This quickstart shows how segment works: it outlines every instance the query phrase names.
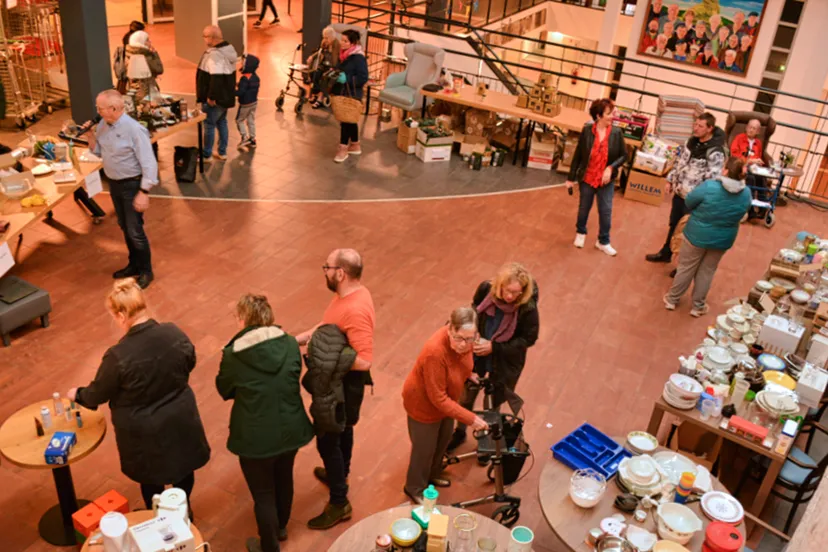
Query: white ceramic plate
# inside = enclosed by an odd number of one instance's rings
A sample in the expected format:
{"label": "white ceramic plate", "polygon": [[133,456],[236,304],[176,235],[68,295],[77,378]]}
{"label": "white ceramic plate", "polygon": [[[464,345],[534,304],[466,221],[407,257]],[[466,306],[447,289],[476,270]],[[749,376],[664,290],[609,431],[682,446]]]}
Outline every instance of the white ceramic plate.
{"label": "white ceramic plate", "polygon": [[764,370],[768,370],[783,371],[785,368],[785,362],[780,358],[776,356],[766,353],[762,353],[757,359],[758,363]]}
{"label": "white ceramic plate", "polygon": [[774,286],[775,285],[770,282],[765,280],[760,280],[756,282],[755,286],[759,291],[766,292],[770,291]]}
{"label": "white ceramic plate", "polygon": [[34,176],[42,176],[51,173],[53,170],[52,166],[48,164],[37,164],[30,170]]}
{"label": "white ceramic plate", "polygon": [[671,451],[662,451],[654,455],[653,458],[667,474],[671,482],[677,486],[679,483],[682,473],[686,472],[697,473],[697,465],[689,459],[681,455]]}
{"label": "white ceramic plate", "polygon": [[648,433],[640,431],[635,431],[628,434],[627,441],[632,448],[643,453],[647,453],[655,451],[658,446],[658,443],[656,438]]}
{"label": "white ceramic plate", "polygon": [[738,500],[729,494],[719,491],[712,491],[704,494],[701,499],[700,503],[703,511],[707,516],[714,520],[734,524],[738,524],[744,518],[744,509]]}
{"label": "white ceramic plate", "polygon": [[675,373],[670,376],[669,380],[672,385],[684,391],[694,394],[700,395],[703,391],[702,385],[694,379],[686,375]]}
{"label": "white ceramic plate", "polygon": [[797,288],[794,282],[783,278],[775,277],[768,281],[775,286],[779,286],[785,289],[786,292],[789,292]]}
{"label": "white ceramic plate", "polygon": [[669,393],[665,391],[662,396],[667,403],[675,408],[682,410],[689,410],[694,408],[697,402],[696,400],[684,402],[677,399],[673,397]]}

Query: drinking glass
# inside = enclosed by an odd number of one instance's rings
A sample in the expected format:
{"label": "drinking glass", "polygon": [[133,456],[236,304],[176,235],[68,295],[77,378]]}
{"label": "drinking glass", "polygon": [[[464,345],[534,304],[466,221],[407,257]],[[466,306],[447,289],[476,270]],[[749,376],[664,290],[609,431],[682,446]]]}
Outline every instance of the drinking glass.
{"label": "drinking glass", "polygon": [[477,552],[495,552],[497,548],[497,543],[493,538],[487,537],[483,537],[478,540],[477,545]]}
{"label": "drinking glass", "polygon": [[451,550],[458,552],[475,552],[475,546],[474,535],[477,525],[476,519],[471,514],[461,514],[455,517],[453,524],[456,532],[454,545]]}
{"label": "drinking glass", "polygon": [[706,399],[702,401],[701,412],[701,421],[708,421],[711,417],[715,411],[716,405],[715,401],[710,399]]}

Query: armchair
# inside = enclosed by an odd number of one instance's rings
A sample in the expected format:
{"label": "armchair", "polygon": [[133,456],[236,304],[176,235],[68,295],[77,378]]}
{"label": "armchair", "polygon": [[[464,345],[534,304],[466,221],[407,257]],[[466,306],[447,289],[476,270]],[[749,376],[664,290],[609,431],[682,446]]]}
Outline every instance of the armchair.
{"label": "armchair", "polygon": [[414,42],[405,45],[405,55],[407,62],[405,71],[389,75],[384,88],[380,93],[378,99],[381,103],[386,103],[400,108],[406,111],[414,111],[421,101],[420,92],[423,86],[437,81],[441,74],[445,53],[442,49],[428,44]]}
{"label": "armchair", "polygon": [[770,165],[773,161],[770,157],[767,152],[768,143],[776,128],[776,122],[770,115],[763,113],[751,111],[735,111],[729,113],[726,121],[725,130],[728,148],[729,148],[736,136],[744,132],[748,122],[753,119],[759,120],[761,127],[758,137],[762,144],[763,149],[762,154],[762,159],[766,166]]}

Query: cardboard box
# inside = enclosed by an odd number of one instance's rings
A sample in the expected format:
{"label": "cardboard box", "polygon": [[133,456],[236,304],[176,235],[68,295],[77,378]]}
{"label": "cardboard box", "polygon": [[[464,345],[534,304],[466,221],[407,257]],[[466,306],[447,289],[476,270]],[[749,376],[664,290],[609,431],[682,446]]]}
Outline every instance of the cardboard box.
{"label": "cardboard box", "polygon": [[472,136],[485,136],[491,129],[496,124],[497,120],[495,113],[488,111],[477,109],[470,109],[465,114],[465,134]]}
{"label": "cardboard box", "polygon": [[563,153],[561,161],[558,167],[558,172],[569,172],[571,161],[574,155],[580,137],[580,133],[575,131],[569,131],[567,135]]}
{"label": "cardboard box", "polygon": [[555,101],[550,103],[544,103],[543,114],[547,116],[554,117],[558,116],[561,112],[561,106],[560,102]]}
{"label": "cardboard box", "polygon": [[545,104],[541,101],[537,101],[533,107],[532,106],[532,111],[535,113],[543,113],[544,105]]}
{"label": "cardboard box", "polygon": [[76,433],[59,431],[54,433],[49,442],[45,451],[45,459],[47,464],[54,465],[65,465],[73,447],[77,441]]}
{"label": "cardboard box", "polygon": [[426,147],[447,146],[451,146],[454,141],[454,135],[450,134],[446,136],[434,137],[429,136],[421,129],[417,129],[416,138],[417,143],[421,143]]}
{"label": "cardboard box", "polygon": [[666,181],[665,177],[650,174],[635,170],[630,171],[624,198],[657,206],[661,204],[665,195]]}
{"label": "cardboard box", "polygon": [[536,98],[530,98],[527,107],[527,109],[532,110],[534,110],[539,103],[542,105],[542,103],[540,99]]}
{"label": "cardboard box", "polygon": [[128,500],[115,490],[111,490],[94,500],[93,503],[99,507],[105,513],[114,511],[124,514],[129,513],[129,504]]}
{"label": "cardboard box", "polygon": [[516,107],[521,108],[527,108],[529,103],[530,96],[525,94],[522,94],[517,97]]}
{"label": "cardboard box", "polygon": [[537,83],[539,86],[546,87],[550,86],[552,83],[552,75],[547,73],[540,73]]}
{"label": "cardboard box", "polygon": [[557,143],[548,141],[546,142],[539,141],[535,139],[531,143],[528,159],[527,167],[542,170],[551,170],[555,153],[557,150]]}
{"label": "cardboard box", "polygon": [[788,319],[777,315],[769,315],[765,321],[757,339],[757,343],[763,346],[766,352],[780,357],[788,353],[795,353],[799,347],[800,342],[805,332],[805,327],[792,324]]}
{"label": "cardboard box", "polygon": [[822,397],[828,385],[828,372],[817,367],[811,364],[806,364],[801,373],[796,386],[796,392],[799,396],[800,403],[812,408],[818,408]]}
{"label": "cardboard box", "polygon": [[460,147],[460,154],[464,156],[470,155],[474,153],[484,153],[489,146],[489,142],[485,137],[471,136],[466,136],[464,141]]}
{"label": "cardboard box", "polygon": [[398,128],[397,142],[397,148],[407,154],[414,154],[419,128],[412,128],[407,126],[401,122]]}
{"label": "cardboard box", "polygon": [[72,520],[75,530],[83,536],[87,538],[98,529],[100,521],[106,512],[99,507],[94,501],[77,510],[72,516]]}
{"label": "cardboard box", "polygon": [[535,85],[530,92],[530,97],[533,98],[537,99],[541,99],[545,88],[539,85]]}
{"label": "cardboard box", "polygon": [[451,156],[452,147],[451,145],[441,146],[432,146],[428,147],[418,141],[416,145],[415,154],[417,158],[424,162],[428,163],[432,162],[449,161]]}
{"label": "cardboard box", "polygon": [[644,152],[638,150],[636,154],[633,165],[633,168],[645,172],[657,175],[664,175],[668,169],[668,161],[666,157]]}

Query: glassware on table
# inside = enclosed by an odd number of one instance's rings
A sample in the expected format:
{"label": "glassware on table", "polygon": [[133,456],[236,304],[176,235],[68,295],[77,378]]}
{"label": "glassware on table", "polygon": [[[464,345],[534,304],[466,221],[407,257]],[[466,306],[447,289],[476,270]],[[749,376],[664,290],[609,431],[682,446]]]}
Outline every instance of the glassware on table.
{"label": "glassware on table", "polygon": [[477,552],[495,552],[497,549],[497,544],[494,538],[487,537],[483,537],[478,540],[477,545]]}
{"label": "glassware on table", "polygon": [[588,468],[576,470],[570,478],[570,486],[569,493],[571,498],[575,504],[583,508],[589,508],[593,507],[599,502],[607,487],[606,479],[603,475],[592,469]]}
{"label": "glassware on table", "polygon": [[714,400],[709,399],[705,399],[702,401],[701,412],[701,421],[709,421],[715,410],[716,404]]}
{"label": "glassware on table", "polygon": [[534,533],[527,527],[519,526],[512,529],[511,534],[511,541],[508,548],[508,552],[531,552],[534,539]]}
{"label": "glassware on table", "polygon": [[455,540],[452,547],[452,552],[476,552],[476,548],[474,538],[475,531],[477,527],[477,520],[470,514],[461,514],[456,516],[453,523],[455,530]]}

